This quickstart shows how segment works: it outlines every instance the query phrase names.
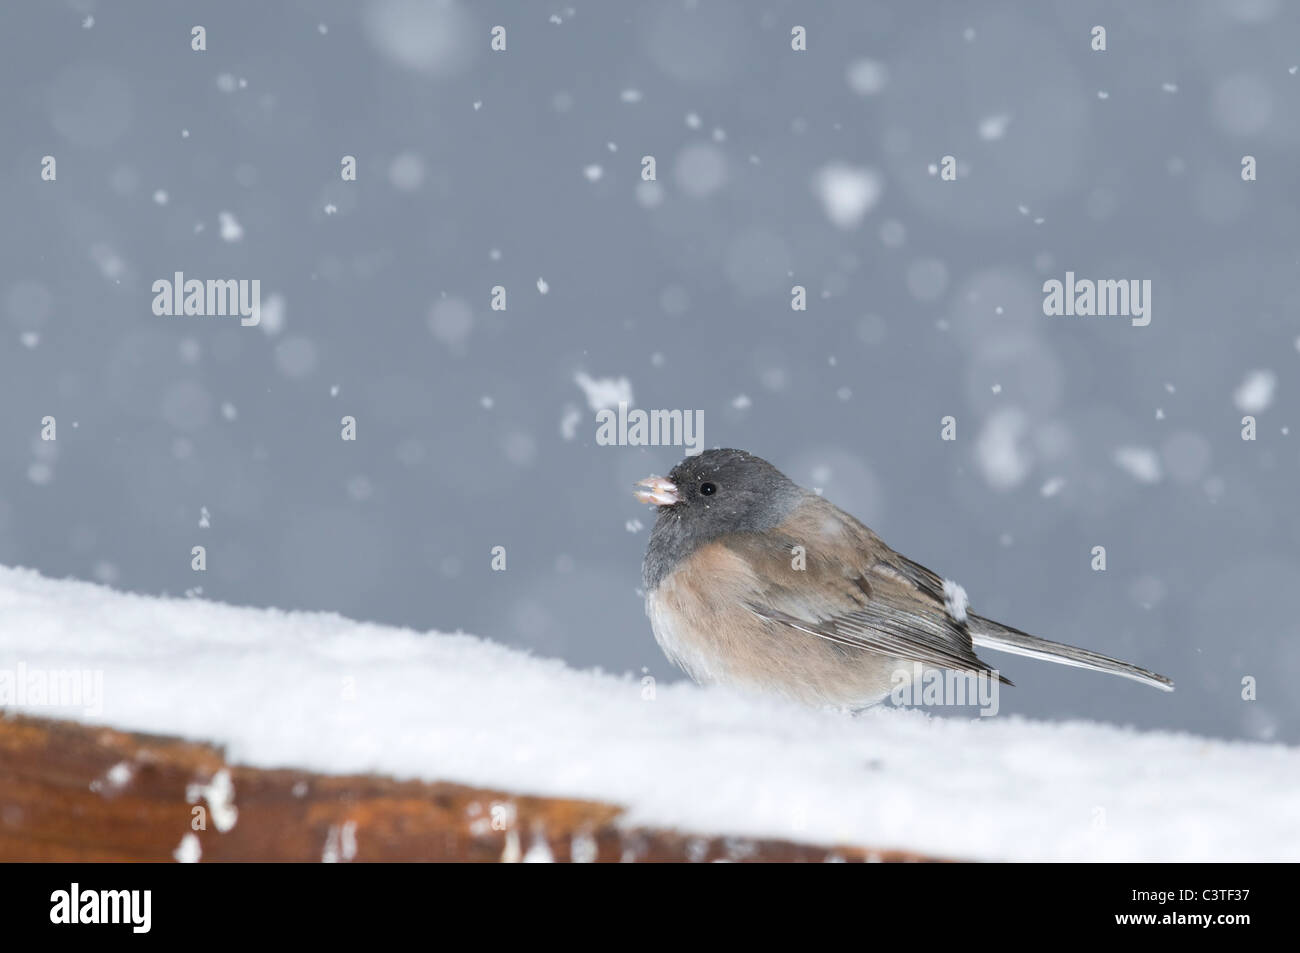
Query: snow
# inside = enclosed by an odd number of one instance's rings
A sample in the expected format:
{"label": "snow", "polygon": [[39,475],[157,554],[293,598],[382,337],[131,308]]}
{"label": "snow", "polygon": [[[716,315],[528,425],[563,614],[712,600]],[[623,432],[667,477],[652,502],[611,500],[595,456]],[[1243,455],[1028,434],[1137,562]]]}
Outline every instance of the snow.
{"label": "snow", "polygon": [[474,31],[473,21],[458,2],[427,3],[422,0],[375,0],[363,9],[361,19],[367,37],[381,55],[393,64],[426,76],[443,77],[458,73],[468,66],[477,47],[471,38]]}
{"label": "snow", "polygon": [[261,320],[259,326],[262,331],[269,336],[275,336],[283,330],[285,324],[286,304],[284,296],[280,294],[272,294],[261,308]]}
{"label": "snow", "polygon": [[333,825],[329,828],[321,860],[324,863],[350,862],[355,856],[357,851],[356,828],[356,821],[348,821],[341,825]]}
{"label": "snow", "polygon": [[193,833],[186,833],[177,847],[173,852],[174,859],[180,863],[197,863],[201,858],[202,853],[201,844],[197,836]]}
{"label": "snow", "polygon": [[595,411],[617,408],[620,403],[632,405],[634,401],[631,383],[626,377],[595,378],[580,370],[574,374],[574,382],[584,391],[590,410]]}
{"label": "snow", "polygon": [[114,765],[101,777],[90,782],[90,790],[102,794],[115,794],[125,788],[135,776],[135,770],[133,765],[125,760]]}
{"label": "snow", "polygon": [[225,241],[231,243],[239,242],[244,237],[244,230],[232,213],[223,211],[219,213],[219,221],[221,238]]}
{"label": "snow", "polygon": [[962,622],[966,621],[969,605],[969,599],[964,587],[953,581],[944,579],[943,584],[943,593],[946,611],[955,621]]}
{"label": "snow", "polygon": [[[1049,724],[1004,717],[966,721],[886,708],[856,716],[798,708],[776,700],[675,683],[645,694],[640,678],[581,671],[471,636],[421,633],[316,614],[240,608],[210,602],[138,596],[83,582],[50,580],[28,570],[0,567],[0,670],[93,670],[103,673],[101,711],[6,701],[8,709],[222,744],[230,763],[340,773],[367,772],[478,785],[523,794],[585,797],[627,806],[621,823],[705,833],[909,849],[945,857],[1032,860],[1300,860],[1300,751],[1278,745],[1224,742],[1079,722]],[[239,794],[226,771],[190,785],[190,799],[205,802],[219,830],[237,823]],[[341,829],[332,843],[336,859],[355,851],[354,832]],[[194,842],[182,841],[176,858],[198,860]],[[649,642],[649,630],[615,635]],[[535,843],[519,847],[543,860]]]}
{"label": "snow", "polygon": [[1026,479],[1033,465],[1033,457],[1024,445],[1029,427],[1028,416],[1018,407],[1000,408],[985,421],[977,437],[975,451],[976,462],[986,482],[995,489],[1008,490],[1018,485]]}
{"label": "snow", "polygon": [[863,218],[877,203],[884,186],[879,175],[871,169],[855,167],[839,162],[825,164],[813,177],[812,188],[821,201],[826,214],[833,224],[842,229],[848,230],[857,227]]}
{"label": "snow", "polygon": [[582,413],[574,405],[566,405],[560,424],[560,431],[564,440],[570,441],[576,438],[578,427],[582,419]]}
{"label": "snow", "polygon": [[1000,113],[980,119],[978,130],[980,138],[986,141],[994,141],[1002,139],[1011,120],[1010,114]]}
{"label": "snow", "polygon": [[725,154],[715,146],[707,143],[694,143],[683,148],[676,158],[674,168],[675,181],[684,194],[697,199],[706,198],[724,186],[728,177]]}
{"label": "snow", "polygon": [[1115,449],[1113,456],[1114,462],[1141,483],[1150,484],[1158,483],[1162,478],[1162,471],[1159,456],[1155,451],[1147,447],[1131,446],[1122,446]]}
{"label": "snow", "polygon": [[1267,370],[1254,370],[1247,374],[1234,393],[1234,402],[1239,410],[1244,413],[1253,414],[1264,411],[1272,404],[1277,381],[1276,374]]}
{"label": "snow", "polygon": [[416,153],[407,151],[396,155],[392,160],[388,169],[388,178],[390,183],[395,189],[405,192],[412,192],[418,190],[423,183],[426,175],[424,161],[422,157]]}
{"label": "snow", "polygon": [[867,58],[861,58],[850,64],[846,71],[846,79],[851,89],[859,95],[866,96],[873,95],[882,91],[888,83],[888,69],[883,63]]}
{"label": "snow", "polygon": [[221,769],[207,784],[193,783],[187,785],[186,792],[187,801],[192,804],[197,804],[201,799],[207,802],[214,825],[219,833],[232,830],[238,820],[238,810],[234,803],[234,789],[229,770]]}

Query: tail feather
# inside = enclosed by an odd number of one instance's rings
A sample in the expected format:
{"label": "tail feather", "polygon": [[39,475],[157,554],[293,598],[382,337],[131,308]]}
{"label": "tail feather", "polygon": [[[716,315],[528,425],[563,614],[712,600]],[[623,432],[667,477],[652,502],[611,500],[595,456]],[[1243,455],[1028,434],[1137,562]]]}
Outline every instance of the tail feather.
{"label": "tail feather", "polygon": [[1104,672],[1127,678],[1167,691],[1174,691],[1174,684],[1171,679],[1135,665],[1084,649],[1040,638],[982,617],[971,614],[970,619],[970,632],[973,643],[977,646],[1066,665]]}

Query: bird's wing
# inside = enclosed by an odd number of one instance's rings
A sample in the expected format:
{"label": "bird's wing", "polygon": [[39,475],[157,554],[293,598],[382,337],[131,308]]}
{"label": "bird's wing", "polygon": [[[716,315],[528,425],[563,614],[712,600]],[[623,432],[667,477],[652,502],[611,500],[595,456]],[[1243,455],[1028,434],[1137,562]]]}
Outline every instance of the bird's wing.
{"label": "bird's wing", "polygon": [[976,656],[965,622],[954,619],[945,606],[943,578],[891,550],[863,525],[824,501],[769,532],[731,534],[720,542],[750,565],[759,589],[747,603],[750,612],[790,630],[886,657],[957,670],[992,673],[992,669]]}

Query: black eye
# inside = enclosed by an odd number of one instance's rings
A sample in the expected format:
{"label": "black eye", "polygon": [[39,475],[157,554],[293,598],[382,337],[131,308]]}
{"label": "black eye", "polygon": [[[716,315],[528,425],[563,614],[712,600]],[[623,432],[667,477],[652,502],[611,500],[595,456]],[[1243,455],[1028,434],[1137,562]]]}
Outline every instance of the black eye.
{"label": "black eye", "polygon": [[713,495],[717,489],[716,485],[710,482],[706,482],[701,484],[699,491],[701,495],[706,496]]}

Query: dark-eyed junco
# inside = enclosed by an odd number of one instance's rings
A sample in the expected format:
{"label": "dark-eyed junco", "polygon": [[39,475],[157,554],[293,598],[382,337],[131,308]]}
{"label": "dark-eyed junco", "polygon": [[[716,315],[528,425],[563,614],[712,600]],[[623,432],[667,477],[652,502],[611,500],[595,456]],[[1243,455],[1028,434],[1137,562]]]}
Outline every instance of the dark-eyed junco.
{"label": "dark-eyed junco", "polygon": [[659,508],[643,567],[647,611],[657,641],[668,657],[699,682],[731,684],[775,692],[809,704],[856,708],[880,702],[898,683],[896,673],[925,667],[993,674],[993,670],[974,654],[974,645],[1113,674],[1172,691],[1172,680],[1134,665],[1082,649],[1038,638],[967,611],[965,591],[891,549],[866,526],[818,495],[800,487],[766,461],[741,450],[717,449],[684,459],[665,477],[651,477],[638,484],[637,498]]}

